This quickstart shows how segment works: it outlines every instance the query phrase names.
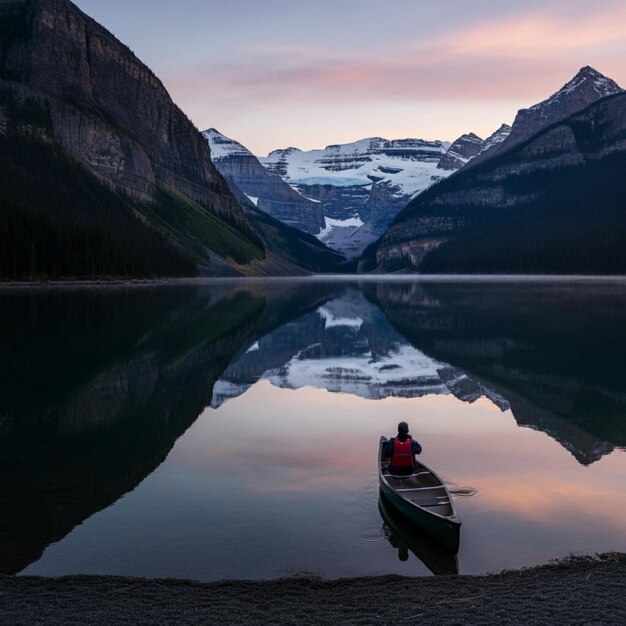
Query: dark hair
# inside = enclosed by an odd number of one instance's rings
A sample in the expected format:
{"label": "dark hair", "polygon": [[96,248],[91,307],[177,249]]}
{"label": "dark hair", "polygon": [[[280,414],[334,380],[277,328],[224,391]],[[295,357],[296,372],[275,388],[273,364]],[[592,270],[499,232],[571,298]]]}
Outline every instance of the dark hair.
{"label": "dark hair", "polygon": [[403,421],[398,424],[398,432],[399,438],[401,441],[405,441],[408,437],[409,428],[407,423]]}

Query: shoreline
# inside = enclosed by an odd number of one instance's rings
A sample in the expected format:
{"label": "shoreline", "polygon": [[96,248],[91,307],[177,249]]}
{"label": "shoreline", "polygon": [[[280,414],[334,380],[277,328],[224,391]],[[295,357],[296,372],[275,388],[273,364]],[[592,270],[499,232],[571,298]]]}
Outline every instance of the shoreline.
{"label": "shoreline", "polygon": [[560,622],[570,624],[626,624],[626,553],[610,553],[592,557],[571,557],[540,566],[479,576],[467,575],[413,578],[397,576],[329,580],[311,577],[297,577],[265,581],[225,581],[204,583],[177,579],[151,579],[108,576],[72,576],[60,578],[0,577],[0,623],[52,624],[82,623],[151,624],[386,624],[390,623],[449,624],[538,624]]}
{"label": "shoreline", "polygon": [[222,276],[188,277],[140,278],[83,279],[20,281],[0,281],[0,290],[23,289],[38,289],[112,287],[143,287],[253,282],[286,282],[307,281],[336,282],[424,282],[428,283],[445,282],[472,283],[548,283],[552,282],[591,283],[595,282],[618,283],[626,281],[626,274],[605,275],[581,274],[576,275],[556,274],[447,274],[391,273],[389,274],[324,274],[260,276]]}

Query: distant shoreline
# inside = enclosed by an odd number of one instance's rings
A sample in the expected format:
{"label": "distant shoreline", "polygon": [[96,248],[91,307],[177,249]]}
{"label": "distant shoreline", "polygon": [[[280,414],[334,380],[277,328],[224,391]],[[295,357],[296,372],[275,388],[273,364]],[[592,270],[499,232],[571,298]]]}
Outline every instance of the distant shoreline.
{"label": "distant shoreline", "polygon": [[140,279],[102,279],[34,281],[0,281],[0,290],[16,289],[84,287],[140,287],[166,285],[197,285],[217,283],[274,282],[300,282],[304,281],[317,282],[423,282],[434,283],[438,282],[479,283],[508,283],[512,282],[525,283],[570,282],[579,283],[608,282],[615,283],[626,282],[626,275],[611,275],[509,274],[400,274],[316,274],[297,276],[249,276],[191,277]]}
{"label": "distant shoreline", "polygon": [[166,580],[97,576],[75,576],[56,579],[27,577],[0,577],[0,622],[51,624],[81,623],[186,624],[386,624],[393,623],[422,624],[532,624],[565,623],[626,624],[626,554],[613,553],[596,557],[574,557],[538,567],[483,576],[464,576],[413,578],[394,576],[332,580],[298,577],[267,581],[227,581],[207,583],[170,579]]}

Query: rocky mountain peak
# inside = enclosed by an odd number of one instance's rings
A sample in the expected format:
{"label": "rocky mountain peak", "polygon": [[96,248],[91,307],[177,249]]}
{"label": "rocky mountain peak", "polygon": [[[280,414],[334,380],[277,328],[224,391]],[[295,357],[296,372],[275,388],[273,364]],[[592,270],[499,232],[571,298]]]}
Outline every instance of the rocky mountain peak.
{"label": "rocky mountain peak", "polygon": [[[574,100],[573,106],[580,104],[588,105],[596,100],[622,91],[619,85],[590,66],[585,66],[568,82],[559,90],[547,99],[525,110],[520,111],[519,115],[526,111],[538,113],[543,117],[550,118],[559,113],[559,108],[571,106],[569,100]],[[578,111],[570,111],[571,114]]]}
{"label": "rocky mountain peak", "polygon": [[275,149],[268,154],[268,157],[277,156],[281,157],[297,152],[303,152],[299,148],[293,147],[289,147],[287,148]]}
{"label": "rocky mountain peak", "polygon": [[437,168],[443,170],[454,171],[459,169],[464,166],[467,162],[480,153],[483,147],[484,140],[474,133],[470,132],[461,136],[454,141],[438,163]]}
{"label": "rocky mountain peak", "polygon": [[510,134],[512,129],[510,125],[504,123],[491,135],[484,141],[480,154],[481,156],[505,140]]}
{"label": "rocky mountain peak", "polygon": [[546,99],[528,108],[519,111],[512,126],[510,134],[500,145],[497,150],[492,150],[489,156],[510,148],[528,139],[546,127],[580,111],[598,100],[608,96],[620,93],[623,89],[615,82],[588,65],[579,70],[575,76],[556,92]]}

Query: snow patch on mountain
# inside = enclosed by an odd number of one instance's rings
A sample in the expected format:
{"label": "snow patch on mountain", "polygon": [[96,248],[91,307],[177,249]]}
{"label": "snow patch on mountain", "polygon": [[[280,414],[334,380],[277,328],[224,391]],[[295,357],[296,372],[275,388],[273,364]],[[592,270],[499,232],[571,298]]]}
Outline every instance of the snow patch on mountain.
{"label": "snow patch on mountain", "polygon": [[359,140],[353,143],[330,145],[323,149],[304,151],[293,148],[272,151],[268,156],[259,159],[267,169],[282,176],[285,181],[295,186],[328,185],[341,187],[358,186],[370,188],[377,183],[386,182],[397,188],[396,194],[410,196],[430,186],[436,177],[440,177],[442,172],[437,172],[437,164],[450,145],[448,142],[416,139],[389,140],[377,137]]}
{"label": "snow patch on mountain", "polygon": [[327,217],[325,219],[326,223],[326,227],[320,231],[320,232],[317,236],[323,243],[329,240],[333,232],[338,229],[356,230],[365,224],[357,215],[346,220],[340,220]]}
{"label": "snow patch on mountain", "polygon": [[210,128],[202,133],[209,145],[211,152],[211,158],[214,163],[232,156],[247,156],[251,155],[250,151],[245,148],[242,144],[222,134],[214,128]]}
{"label": "snow patch on mountain", "polygon": [[363,319],[360,317],[337,317],[332,311],[325,307],[321,307],[318,311],[325,323],[325,330],[332,327],[343,326],[350,328],[360,329],[363,324]]}

